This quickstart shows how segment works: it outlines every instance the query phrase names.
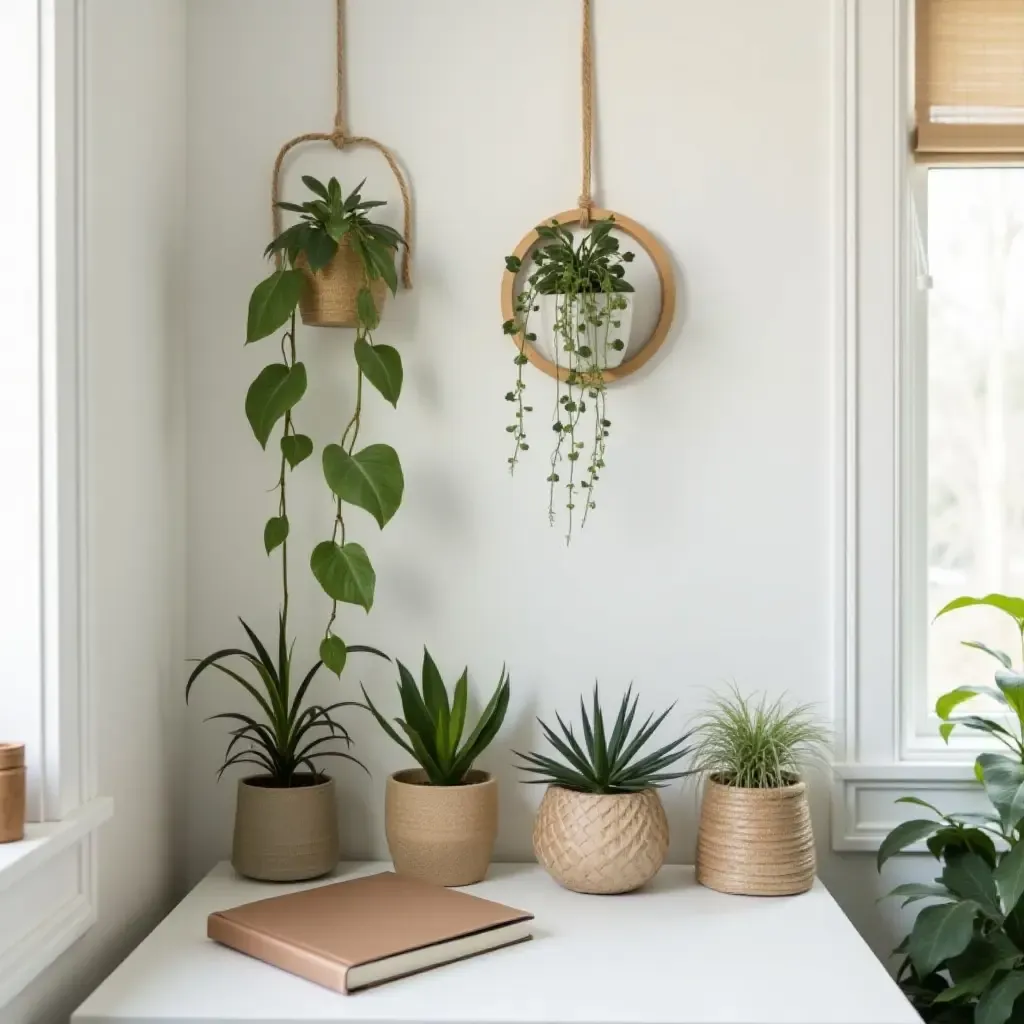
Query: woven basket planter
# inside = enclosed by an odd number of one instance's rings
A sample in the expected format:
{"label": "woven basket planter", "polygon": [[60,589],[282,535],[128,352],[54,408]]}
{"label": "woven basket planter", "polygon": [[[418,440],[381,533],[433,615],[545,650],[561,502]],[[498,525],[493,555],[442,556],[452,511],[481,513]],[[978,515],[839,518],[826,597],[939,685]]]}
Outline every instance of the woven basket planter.
{"label": "woven basket planter", "polygon": [[23,839],[26,811],[26,784],[25,751],[24,745],[19,743],[0,743],[0,843],[14,842]]}
{"label": "woven basket planter", "polygon": [[536,857],[554,879],[568,889],[582,893],[609,894],[629,892],[647,883],[659,870],[667,853],[669,838],[668,822],[657,791],[652,789],[630,794],[599,794],[578,792],[552,785],[547,790],[540,805],[533,829],[533,846]]}
{"label": "woven basket planter", "polygon": [[[306,275],[308,286],[303,291],[299,304],[302,321],[309,326],[332,327],[358,327],[357,296],[366,283],[362,263],[345,238],[341,239],[335,257],[323,268],[315,273],[309,270],[304,256],[300,255],[295,264]],[[381,277],[368,283],[379,316],[382,312],[387,296],[387,284]]]}
{"label": "woven basket planter", "polygon": [[385,801],[385,826],[387,842],[397,873],[445,886],[469,885],[483,880],[489,868],[498,825],[498,787],[493,775],[480,771],[470,771],[462,784],[454,786],[428,785],[426,773],[418,768],[395,772],[387,781]]}
{"label": "woven basket planter", "polygon": [[815,876],[816,862],[813,835],[805,784],[801,782],[780,789],[749,789],[725,786],[708,777],[705,784],[697,843],[696,876],[698,882],[723,893],[763,896],[793,895],[810,890]]}

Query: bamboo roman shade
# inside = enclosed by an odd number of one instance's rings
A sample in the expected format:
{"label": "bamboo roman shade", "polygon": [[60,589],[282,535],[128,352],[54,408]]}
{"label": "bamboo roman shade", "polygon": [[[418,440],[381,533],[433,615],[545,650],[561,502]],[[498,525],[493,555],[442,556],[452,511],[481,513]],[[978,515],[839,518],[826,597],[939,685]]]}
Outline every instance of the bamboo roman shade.
{"label": "bamboo roman shade", "polygon": [[916,0],[916,129],[915,151],[919,159],[932,162],[976,158],[980,160],[1024,160],[1024,0]]}

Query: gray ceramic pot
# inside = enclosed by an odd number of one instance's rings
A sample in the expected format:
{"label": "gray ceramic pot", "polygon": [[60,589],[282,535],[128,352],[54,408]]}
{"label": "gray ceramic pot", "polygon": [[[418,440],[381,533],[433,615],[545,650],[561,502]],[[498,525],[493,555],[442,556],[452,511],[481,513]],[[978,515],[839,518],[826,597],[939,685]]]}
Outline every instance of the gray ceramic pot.
{"label": "gray ceramic pot", "polygon": [[333,870],[339,859],[339,833],[334,780],[329,778],[317,783],[307,774],[296,778],[304,784],[284,788],[265,786],[266,777],[253,777],[240,780],[238,785],[232,863],[238,873],[257,880],[288,882],[317,878]]}

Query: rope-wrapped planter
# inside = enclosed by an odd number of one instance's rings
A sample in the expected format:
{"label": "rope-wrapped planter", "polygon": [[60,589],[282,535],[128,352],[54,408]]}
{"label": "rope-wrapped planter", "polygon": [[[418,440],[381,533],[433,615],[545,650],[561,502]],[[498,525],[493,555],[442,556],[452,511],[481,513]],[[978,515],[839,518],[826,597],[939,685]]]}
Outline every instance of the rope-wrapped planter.
{"label": "rope-wrapped planter", "polygon": [[697,843],[696,876],[698,882],[718,891],[733,894],[765,896],[793,895],[810,890],[815,877],[816,861],[813,834],[805,784],[800,782],[778,789],[750,789],[724,785],[711,777],[705,783]]}

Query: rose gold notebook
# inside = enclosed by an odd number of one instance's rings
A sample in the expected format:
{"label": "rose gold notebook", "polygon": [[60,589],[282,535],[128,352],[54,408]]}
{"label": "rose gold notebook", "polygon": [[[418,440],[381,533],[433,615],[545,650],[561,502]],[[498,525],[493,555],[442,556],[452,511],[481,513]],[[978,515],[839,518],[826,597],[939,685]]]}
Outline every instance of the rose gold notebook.
{"label": "rose gold notebook", "polygon": [[209,915],[208,936],[219,943],[343,994],[531,938],[532,914],[494,902],[388,872],[357,878],[267,899]]}

